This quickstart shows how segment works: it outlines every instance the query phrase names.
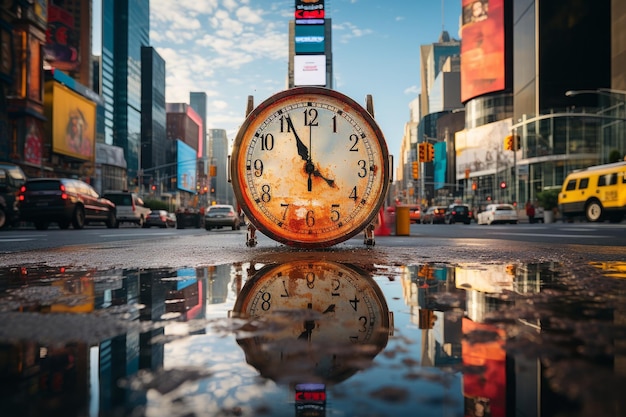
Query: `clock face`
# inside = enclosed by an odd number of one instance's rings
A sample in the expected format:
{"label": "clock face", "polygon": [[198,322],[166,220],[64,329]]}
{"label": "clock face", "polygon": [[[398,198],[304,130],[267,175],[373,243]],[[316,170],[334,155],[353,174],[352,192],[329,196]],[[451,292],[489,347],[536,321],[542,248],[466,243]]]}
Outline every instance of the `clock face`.
{"label": "clock face", "polygon": [[304,247],[330,246],[356,235],[375,219],[385,197],[389,180],[389,155],[383,135],[371,115],[351,99],[335,91],[316,87],[302,87],[281,92],[269,98],[249,114],[233,145],[231,169],[234,191],[245,213],[257,229],[275,240],[290,245]]}
{"label": "clock face", "polygon": [[[310,376],[323,377],[336,382],[337,377],[350,375],[358,370],[353,368],[356,358],[371,359],[385,347],[393,328],[393,320],[381,290],[368,273],[351,265],[322,261],[296,261],[281,265],[264,267],[248,280],[237,297],[234,308],[233,316],[260,320],[264,323],[253,337],[237,340],[246,352],[247,360],[266,376],[276,380],[289,375],[296,369],[310,372]],[[302,378],[303,374],[299,373],[293,377]]]}

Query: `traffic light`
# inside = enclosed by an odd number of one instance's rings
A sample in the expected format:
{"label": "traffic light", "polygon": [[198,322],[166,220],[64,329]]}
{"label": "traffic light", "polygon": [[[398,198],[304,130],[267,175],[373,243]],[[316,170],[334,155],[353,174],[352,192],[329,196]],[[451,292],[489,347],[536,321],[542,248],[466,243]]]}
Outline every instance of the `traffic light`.
{"label": "traffic light", "polygon": [[419,162],[417,161],[413,161],[412,164],[412,178],[415,180],[419,179]]}
{"label": "traffic light", "polygon": [[506,136],[504,140],[504,149],[507,150],[513,150],[514,148],[514,137],[511,135],[507,136]]}
{"label": "traffic light", "polygon": [[419,309],[418,316],[418,329],[433,329],[436,319],[434,312],[434,310],[426,309]]}
{"label": "traffic light", "polygon": [[500,186],[501,189],[505,189],[507,186],[506,182],[505,181],[501,181]]}
{"label": "traffic light", "polygon": [[419,143],[418,146],[418,158],[419,162],[426,162],[426,154],[427,152],[426,147],[426,143]]}
{"label": "traffic light", "polygon": [[434,145],[431,143],[426,143],[427,146],[426,159],[427,162],[430,162],[434,160]]}

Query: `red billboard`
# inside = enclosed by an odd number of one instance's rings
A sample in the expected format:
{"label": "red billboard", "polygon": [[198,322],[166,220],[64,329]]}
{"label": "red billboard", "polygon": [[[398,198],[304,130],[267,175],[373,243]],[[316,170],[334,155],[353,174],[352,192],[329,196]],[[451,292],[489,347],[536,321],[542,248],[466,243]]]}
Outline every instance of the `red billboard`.
{"label": "red billboard", "polygon": [[462,102],[484,94],[505,89],[505,42],[504,19],[504,0],[462,0],[461,55],[461,98]]}
{"label": "red billboard", "polygon": [[324,0],[295,0],[295,12],[294,16],[296,24],[324,24],[325,15],[324,6]]}

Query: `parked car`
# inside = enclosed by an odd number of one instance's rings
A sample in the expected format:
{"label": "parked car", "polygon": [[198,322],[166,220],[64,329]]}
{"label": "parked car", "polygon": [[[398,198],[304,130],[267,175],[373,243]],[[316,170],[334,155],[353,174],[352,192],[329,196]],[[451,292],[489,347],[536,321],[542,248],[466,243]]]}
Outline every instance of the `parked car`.
{"label": "parked car", "polygon": [[448,207],[442,206],[430,206],[427,210],[422,216],[421,222],[426,224],[445,223],[445,214]]}
{"label": "parked car", "polygon": [[151,209],[145,207],[143,201],[136,193],[127,191],[106,191],[103,196],[111,201],[116,205],[117,215],[117,219],[119,223],[132,223],[143,227],[146,218]]}
{"label": "parked car", "polygon": [[462,204],[451,204],[448,208],[445,214],[445,223],[449,224],[453,224],[459,222],[466,224],[470,224],[471,222],[472,214],[469,206]]}
{"label": "parked car", "polygon": [[418,205],[409,205],[409,214],[410,222],[418,224],[421,223],[421,207]]}
{"label": "parked car", "polygon": [[148,213],[145,220],[144,227],[147,228],[154,226],[164,228],[172,227],[176,227],[176,215],[165,210],[153,210]]}
{"label": "parked car", "polygon": [[27,180],[20,190],[18,197],[20,216],[20,220],[33,222],[37,230],[46,230],[51,222],[56,222],[61,229],[68,229],[71,223],[74,229],[82,229],[86,224],[94,222],[104,222],[108,228],[117,227],[116,208],[113,202],[100,196],[90,185],[82,181],[74,179],[66,179],[41,178]]}
{"label": "parked car", "polygon": [[19,166],[11,163],[4,162],[0,162],[0,229],[16,225],[19,221],[19,213],[17,195],[26,178],[25,174]]}
{"label": "parked car", "polygon": [[477,224],[485,224],[489,225],[499,223],[505,223],[518,224],[518,215],[514,206],[510,204],[488,204],[485,210],[477,214]]}
{"label": "parked car", "polygon": [[240,216],[232,205],[214,205],[207,208],[204,215],[205,227],[207,231],[213,228],[230,227],[234,230],[240,230]]}

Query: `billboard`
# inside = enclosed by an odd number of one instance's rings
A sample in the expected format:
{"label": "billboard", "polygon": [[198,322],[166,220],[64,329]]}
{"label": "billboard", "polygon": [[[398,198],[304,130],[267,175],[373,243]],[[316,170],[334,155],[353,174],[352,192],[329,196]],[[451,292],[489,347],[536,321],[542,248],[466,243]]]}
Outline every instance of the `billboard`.
{"label": "billboard", "polygon": [[196,192],[196,160],[197,162],[196,152],[192,147],[186,144],[182,140],[177,140],[177,188],[183,190],[194,193]]}
{"label": "billboard", "polygon": [[48,102],[46,111],[49,121],[51,112],[51,120],[52,148],[53,152],[70,156],[79,159],[93,161],[95,152],[95,130],[96,104],[74,92],[68,88],[54,81],[49,81],[46,93],[51,89],[52,102]]}
{"label": "billboard", "polygon": [[[513,119],[509,118],[504,120],[492,123],[475,128],[455,133],[456,167],[456,180],[463,180],[467,169],[471,176],[489,175],[513,166],[514,160],[513,152],[504,150],[503,141],[506,136],[510,134]],[[521,157],[521,151],[520,149],[517,158]]]}
{"label": "billboard", "polygon": [[325,51],[324,35],[325,27],[322,25],[295,25],[295,54],[323,54]]}
{"label": "billboard", "polygon": [[505,53],[504,8],[503,4],[504,0],[462,0],[461,53],[461,101],[463,102],[480,95],[505,89]]}
{"label": "billboard", "polygon": [[51,1],[48,5],[48,22],[46,34],[46,43],[44,47],[44,56],[46,61],[50,63],[53,67],[66,71],[73,71],[78,69],[80,65],[80,34],[76,29],[73,15],[68,11]]}
{"label": "billboard", "polygon": [[295,10],[294,17],[296,25],[323,25],[325,17],[324,0],[295,0]]}
{"label": "billboard", "polygon": [[294,86],[326,86],[326,55],[294,55]]}

